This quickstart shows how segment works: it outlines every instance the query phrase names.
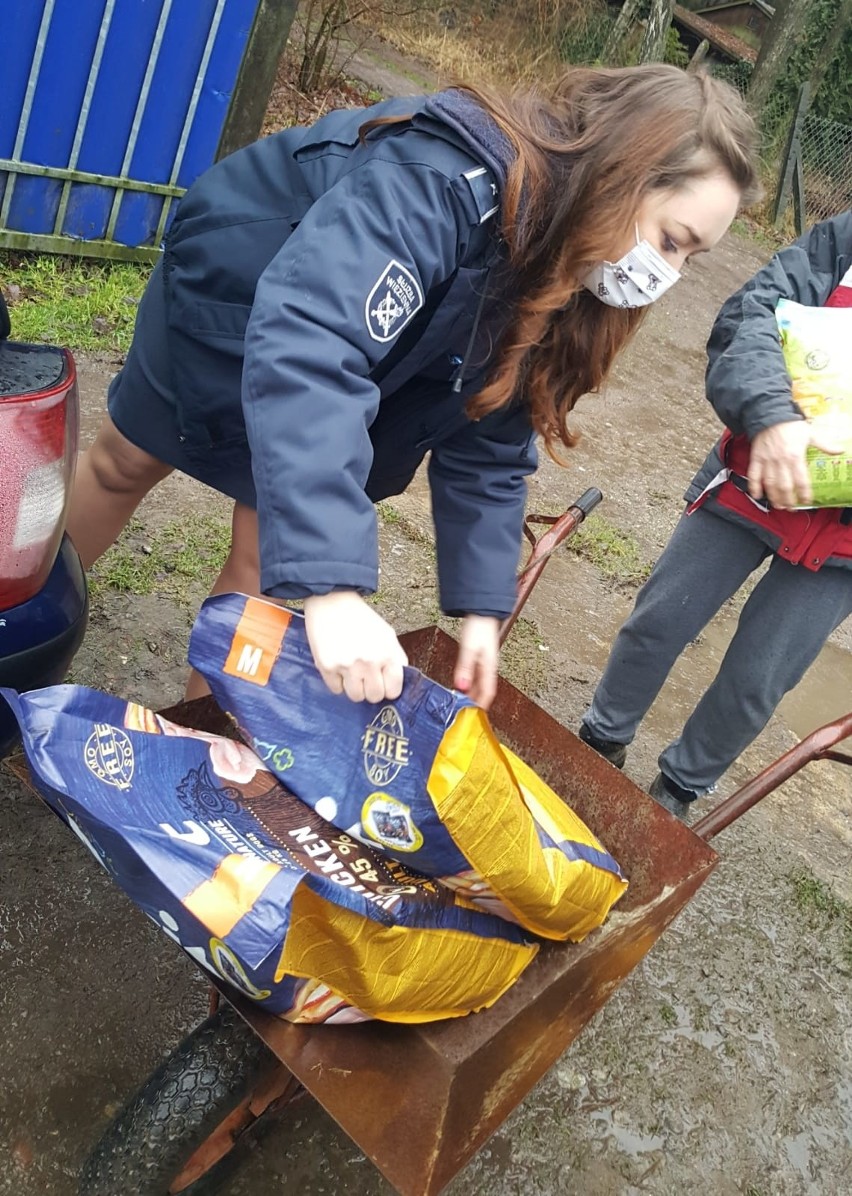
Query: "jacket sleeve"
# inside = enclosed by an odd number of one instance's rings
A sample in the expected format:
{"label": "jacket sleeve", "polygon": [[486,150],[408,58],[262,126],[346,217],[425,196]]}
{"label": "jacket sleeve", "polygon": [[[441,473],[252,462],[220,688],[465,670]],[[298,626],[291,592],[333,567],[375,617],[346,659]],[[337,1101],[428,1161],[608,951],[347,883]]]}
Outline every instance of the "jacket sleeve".
{"label": "jacket sleeve", "polygon": [[782,297],[811,307],[824,304],[852,262],[852,211],[814,226],[807,234],[775,255],[744,287],[725,302],[717,318],[708,341],[707,396],[722,421],[736,434],[744,433],[751,439],[763,429],[782,422],[804,418],[792,398],[791,382],[786,370],[775,317],[776,304]]}
{"label": "jacket sleeve", "polygon": [[429,166],[400,166],[374,157],[341,179],[315,203],[260,278],[246,334],[243,376],[243,405],[258,501],[262,591],[277,597],[298,598],[346,587],[369,593],[378,587],[378,550],[375,512],[364,490],[373,456],[368,431],[377,413],[380,393],[368,374],[395,344],[397,335],[417,313],[430,289],[453,273],[458,263],[462,235],[470,227],[451,180]]}
{"label": "jacket sleeve", "polygon": [[507,617],[514,605],[526,494],[525,478],[537,468],[537,453],[526,409],[516,405],[472,422],[433,448],[428,466],[436,534],[441,606],[447,615],[476,614]]}

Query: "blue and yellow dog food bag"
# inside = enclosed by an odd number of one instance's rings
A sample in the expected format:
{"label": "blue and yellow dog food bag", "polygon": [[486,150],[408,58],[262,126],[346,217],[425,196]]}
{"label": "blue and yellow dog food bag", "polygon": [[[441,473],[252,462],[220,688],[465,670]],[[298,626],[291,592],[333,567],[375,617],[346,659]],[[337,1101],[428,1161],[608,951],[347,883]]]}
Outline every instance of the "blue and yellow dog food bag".
{"label": "blue and yellow dog food bag", "polygon": [[613,858],[569,807],[526,765],[497,741],[485,713],[467,698],[428,679],[416,669],[406,668],[403,693],[397,701],[372,704],[330,694],[314,665],[302,618],[275,604],[239,595],[220,595],[205,601],[191,635],[190,661],[205,677],[221,707],[233,717],[246,741],[267,765],[300,799],[355,840],[370,844],[389,857],[439,881],[478,906],[546,938],[578,941],[602,921],[627,884]]}
{"label": "blue and yellow dog food bag", "polygon": [[33,781],[48,804],[72,828],[131,899],[199,964],[269,1011],[294,1022],[350,1022],[373,1018],[408,1023],[459,1016],[491,1005],[519,976],[538,950],[517,927],[478,910],[443,887],[334,828],[272,776],[262,761],[244,744],[179,727],[143,707],[77,686],[59,686],[22,695],[1,690],[17,716]]}

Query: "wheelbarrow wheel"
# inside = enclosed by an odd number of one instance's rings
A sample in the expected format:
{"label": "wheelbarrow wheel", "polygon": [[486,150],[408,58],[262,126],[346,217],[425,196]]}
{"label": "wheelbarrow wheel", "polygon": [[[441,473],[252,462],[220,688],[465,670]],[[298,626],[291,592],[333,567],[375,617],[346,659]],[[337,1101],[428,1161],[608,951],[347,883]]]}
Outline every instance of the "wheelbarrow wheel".
{"label": "wheelbarrow wheel", "polygon": [[207,1196],[220,1191],[274,1112],[303,1092],[293,1077],[226,1002],[187,1036],[113,1120],[83,1166],[79,1196],[117,1196],[118,1192],[140,1196]]}

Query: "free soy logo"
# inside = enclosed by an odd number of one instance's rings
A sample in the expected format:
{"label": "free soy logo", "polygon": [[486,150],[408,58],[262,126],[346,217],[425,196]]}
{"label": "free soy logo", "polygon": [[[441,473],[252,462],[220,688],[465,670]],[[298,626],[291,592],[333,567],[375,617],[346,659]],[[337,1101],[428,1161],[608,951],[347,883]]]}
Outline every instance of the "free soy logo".
{"label": "free soy logo", "polygon": [[90,771],[101,781],[123,791],[131,788],[134,769],[134,753],[131,741],[123,730],[106,723],[96,723],[84,747],[84,760]]}
{"label": "free soy logo", "polygon": [[409,742],[405,735],[402,721],[396,709],[391,705],[385,705],[376,714],[365,730],[362,739],[362,750],[366,775],[372,784],[380,786],[389,784],[409,762]]}

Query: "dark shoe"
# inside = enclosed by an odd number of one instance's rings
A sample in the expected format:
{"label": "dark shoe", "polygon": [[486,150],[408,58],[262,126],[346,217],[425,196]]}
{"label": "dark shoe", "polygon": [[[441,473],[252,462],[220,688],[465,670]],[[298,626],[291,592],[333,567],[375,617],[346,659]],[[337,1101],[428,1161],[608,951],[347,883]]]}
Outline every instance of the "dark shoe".
{"label": "dark shoe", "polygon": [[591,733],[585,723],[581,723],[579,731],[579,738],[618,769],[623,769],[626,759],[627,751],[627,745],[600,738]]}
{"label": "dark shoe", "polygon": [[679,818],[684,819],[693,802],[698,799],[698,794],[679,785],[659,772],[652,782],[648,791],[650,796],[664,808]]}

